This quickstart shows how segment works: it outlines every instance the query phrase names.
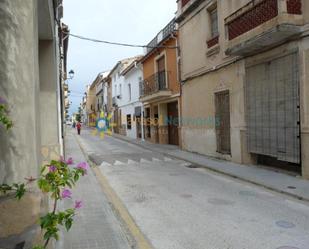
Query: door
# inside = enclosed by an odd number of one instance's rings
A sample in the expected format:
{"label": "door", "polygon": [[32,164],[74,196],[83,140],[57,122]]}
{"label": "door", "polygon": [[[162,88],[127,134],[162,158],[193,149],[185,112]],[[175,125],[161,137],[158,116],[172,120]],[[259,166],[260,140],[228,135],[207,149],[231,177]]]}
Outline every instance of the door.
{"label": "door", "polygon": [[149,139],[150,137],[151,139],[151,128],[150,123],[151,125],[150,114],[150,108],[145,108],[144,115],[144,137]]}
{"label": "door", "polygon": [[178,102],[167,103],[168,118],[169,122],[168,123],[168,130],[169,144],[175,145],[179,145],[179,136],[178,131],[179,123],[178,106]]}
{"label": "door", "polygon": [[229,91],[224,91],[215,94],[215,102],[216,116],[216,120],[218,124],[216,126],[217,146],[217,150],[219,153],[226,154],[230,154],[231,152],[231,148],[230,127],[230,98]]}
{"label": "door", "polygon": [[138,139],[142,138],[142,129],[141,114],[141,107],[135,107],[134,115],[136,123],[136,136]]}
{"label": "door", "polygon": [[298,57],[297,52],[271,61],[250,67],[246,69],[246,95],[248,134],[248,141],[249,151],[258,155],[269,156],[281,161],[300,164],[300,139],[299,86]]}
{"label": "door", "polygon": [[157,90],[162,90],[166,89],[166,81],[165,60],[165,56],[161,56],[157,61],[157,75],[158,85],[159,89]]}

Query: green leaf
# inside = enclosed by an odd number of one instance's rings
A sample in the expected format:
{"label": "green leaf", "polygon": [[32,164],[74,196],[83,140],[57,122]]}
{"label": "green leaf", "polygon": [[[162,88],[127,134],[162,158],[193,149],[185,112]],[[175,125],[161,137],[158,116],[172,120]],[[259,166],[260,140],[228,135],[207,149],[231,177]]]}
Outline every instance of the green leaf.
{"label": "green leaf", "polygon": [[50,192],[51,187],[48,182],[48,181],[42,178],[41,177],[38,181],[38,185],[40,189],[44,192]]}
{"label": "green leaf", "polygon": [[68,232],[71,228],[72,226],[72,219],[68,219],[65,223],[65,227]]}
{"label": "green leaf", "polygon": [[26,192],[25,185],[26,184],[21,184],[17,186],[15,197],[19,200],[23,197]]}
{"label": "green leaf", "polygon": [[36,246],[31,249],[44,249],[44,247],[42,246]]}

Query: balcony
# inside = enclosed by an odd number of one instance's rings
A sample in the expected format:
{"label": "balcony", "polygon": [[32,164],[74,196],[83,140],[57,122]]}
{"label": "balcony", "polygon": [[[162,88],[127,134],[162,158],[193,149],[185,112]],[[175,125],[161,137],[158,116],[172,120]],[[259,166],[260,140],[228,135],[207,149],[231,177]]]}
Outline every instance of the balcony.
{"label": "balcony", "polygon": [[178,8],[175,21],[178,23],[179,23],[185,19],[185,18],[189,16],[190,12],[191,13],[199,7],[205,0],[178,0]]}
{"label": "balcony", "polygon": [[216,36],[207,41],[207,44],[208,48],[212,48],[213,47],[219,43],[219,35]]}
{"label": "balcony", "polygon": [[225,23],[228,36],[228,41],[226,54],[231,55],[248,55],[279,45],[289,39],[300,34],[303,22],[302,11],[302,4],[301,0],[253,0],[241,8],[225,19]]}
{"label": "balcony", "polygon": [[163,41],[176,31],[176,23],[174,18],[173,20],[164,27],[157,35],[147,46],[146,54],[150,53],[153,49],[154,49]]}
{"label": "balcony", "polygon": [[154,74],[140,83],[140,100],[143,102],[160,99],[161,98],[168,97],[172,95],[172,93],[168,88],[168,86],[169,72],[165,71],[161,71]]}
{"label": "balcony", "polygon": [[182,8],[191,0],[181,0],[181,4]]}
{"label": "balcony", "polygon": [[103,83],[100,83],[96,85],[96,95],[100,94],[103,90]]}

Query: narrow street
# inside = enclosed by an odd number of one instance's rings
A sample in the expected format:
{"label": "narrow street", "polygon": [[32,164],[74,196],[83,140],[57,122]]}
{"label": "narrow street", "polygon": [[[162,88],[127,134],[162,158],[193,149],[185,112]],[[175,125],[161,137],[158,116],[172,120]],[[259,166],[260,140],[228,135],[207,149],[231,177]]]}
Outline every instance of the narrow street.
{"label": "narrow street", "polygon": [[195,168],[187,162],[171,158],[112,137],[106,136],[103,140],[98,136],[92,135],[90,130],[83,130],[81,136],[74,135],[89,159],[99,166],[100,173],[108,180],[110,185],[121,200],[139,228],[155,249],[278,249],[309,249],[309,203],[299,201],[284,195],[269,191],[263,188],[200,168]]}

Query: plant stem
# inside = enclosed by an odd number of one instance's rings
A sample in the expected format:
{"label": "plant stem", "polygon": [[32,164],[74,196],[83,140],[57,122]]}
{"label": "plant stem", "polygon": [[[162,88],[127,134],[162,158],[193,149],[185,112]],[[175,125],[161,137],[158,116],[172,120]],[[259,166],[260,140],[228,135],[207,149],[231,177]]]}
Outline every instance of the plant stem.
{"label": "plant stem", "polygon": [[[55,199],[52,213],[55,214],[57,207],[57,199]],[[45,241],[44,248],[45,249],[46,249],[48,244],[50,240],[50,238],[49,238]]]}

